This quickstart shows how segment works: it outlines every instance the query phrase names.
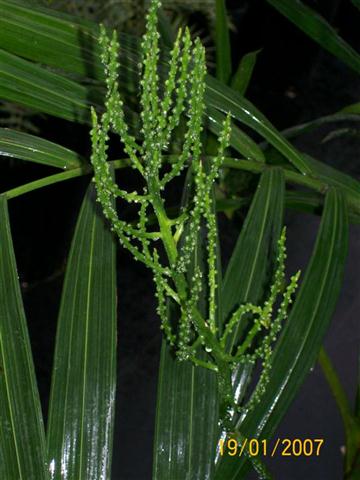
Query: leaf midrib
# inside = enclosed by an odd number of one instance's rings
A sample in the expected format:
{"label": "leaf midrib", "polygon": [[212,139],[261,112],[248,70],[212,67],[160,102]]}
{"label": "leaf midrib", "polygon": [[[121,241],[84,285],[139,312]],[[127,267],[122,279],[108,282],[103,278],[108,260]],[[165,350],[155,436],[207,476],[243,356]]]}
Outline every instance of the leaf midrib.
{"label": "leaf midrib", "polygon": [[79,454],[80,458],[79,477],[79,480],[83,479],[82,478],[83,461],[84,439],[84,414],[85,410],[86,390],[87,377],[86,376],[87,372],[88,350],[89,323],[90,311],[90,304],[92,279],[93,263],[94,249],[95,229],[96,217],[94,214],[91,230],[90,252],[89,257],[89,270],[88,274],[87,297],[87,304],[85,320],[85,335],[84,358],[84,373],[82,395],[82,402],[81,423],[80,427],[81,431],[80,436],[80,450]]}

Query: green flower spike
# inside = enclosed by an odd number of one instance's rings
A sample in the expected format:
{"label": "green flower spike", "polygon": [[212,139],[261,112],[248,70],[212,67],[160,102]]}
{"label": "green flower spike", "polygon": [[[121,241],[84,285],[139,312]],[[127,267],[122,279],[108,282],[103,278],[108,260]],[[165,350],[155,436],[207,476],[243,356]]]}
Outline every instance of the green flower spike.
{"label": "green flower spike", "polygon": [[[292,277],[289,284],[282,295],[285,275],[285,228],[279,240],[277,267],[267,300],[260,306],[249,303],[238,307],[219,333],[216,325],[217,309],[217,224],[214,209],[212,191],[223,163],[225,151],[229,146],[231,127],[230,115],[226,117],[219,140],[218,155],[205,163],[202,156],[202,139],[206,67],[204,49],[199,40],[192,41],[189,31],[179,31],[170,56],[168,75],[161,90],[159,75],[159,35],[157,27],[157,12],[161,2],[152,0],[148,14],[146,32],[142,44],[142,72],[140,98],[141,144],[129,133],[118,83],[119,45],[115,31],[110,39],[102,26],[100,35],[101,57],[105,72],[107,92],[104,112],[100,119],[92,108],[92,161],[98,198],[104,213],[121,244],[131,252],[135,259],[144,263],[153,273],[161,327],[168,342],[175,350],[180,361],[191,361],[197,366],[210,369],[218,376],[220,403],[220,415],[226,428],[230,428],[230,412],[237,411],[243,413],[252,409],[259,401],[268,383],[271,366],[273,345],[287,316],[288,309],[297,286],[299,273]],[[116,185],[107,162],[108,139],[110,130],[118,135],[134,169],[142,176],[145,186],[142,193],[123,190]],[[187,167],[191,168],[194,184],[194,192],[190,207],[175,219],[169,219],[164,204],[163,189]],[[246,405],[235,405],[231,374],[239,364],[261,362],[262,370],[257,384]],[[200,227],[206,230],[207,269],[204,275],[197,266],[190,276],[189,269],[195,250]],[[173,162],[164,169],[164,152],[168,151],[182,116],[186,119],[186,130],[181,151]],[[112,201],[117,198],[138,205],[138,220],[130,223],[120,219]],[[228,338],[245,314],[251,323],[246,336],[229,352]],[[168,301],[178,306],[179,318],[177,325],[169,324]],[[207,297],[207,314],[205,319],[198,309],[198,303],[204,291]],[[157,231],[149,230],[148,213],[155,213],[158,226]],[[281,293],[282,299],[274,319],[273,312],[275,303]],[[167,259],[161,262],[159,252],[162,246]]]}

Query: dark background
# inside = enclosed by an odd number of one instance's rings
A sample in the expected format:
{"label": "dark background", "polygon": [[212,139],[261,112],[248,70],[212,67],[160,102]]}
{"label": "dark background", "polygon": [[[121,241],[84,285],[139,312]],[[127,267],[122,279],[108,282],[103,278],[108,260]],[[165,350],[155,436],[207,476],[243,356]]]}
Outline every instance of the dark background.
{"label": "dark background", "polygon": [[[248,95],[249,99],[280,129],[333,112],[360,99],[360,78],[340,62],[322,50],[262,0],[227,2],[236,30],[232,35],[235,66],[244,53],[262,48]],[[10,216],[19,273],[31,337],[44,413],[47,409],[56,323],[64,270],[77,215],[89,178],[83,178],[52,186],[10,201]],[[119,249],[118,262],[119,337],[118,388],[113,476],[114,480],[145,480],[151,478],[152,447],[160,343],[159,322],[156,316],[151,275],[142,265],[133,261],[127,252]],[[340,416],[319,368],[316,364],[279,429],[277,436],[293,438],[324,437],[325,443],[319,458],[305,459],[274,458],[268,464],[275,478],[280,480],[315,479],[342,479],[342,459],[340,451],[344,438]],[[351,227],[349,256],[342,294],[325,343],[350,397],[354,399],[357,377],[357,359],[360,336],[358,325],[360,278],[359,260],[360,234],[359,226]],[[298,139],[295,144],[302,150],[359,178],[360,173],[359,138],[345,137],[323,144],[319,143],[335,125],[330,125]],[[305,266],[311,252],[319,219],[309,214],[287,213],[286,222],[289,228],[289,273]],[[354,48],[360,50],[360,15],[348,0],[306,2],[325,16]],[[76,127],[64,121],[43,117],[35,120],[43,136],[88,155],[90,150],[88,130],[84,127]],[[13,161],[2,166],[1,191],[51,173],[52,169]],[[228,258],[241,228],[241,215],[232,222],[220,217],[224,259]]]}

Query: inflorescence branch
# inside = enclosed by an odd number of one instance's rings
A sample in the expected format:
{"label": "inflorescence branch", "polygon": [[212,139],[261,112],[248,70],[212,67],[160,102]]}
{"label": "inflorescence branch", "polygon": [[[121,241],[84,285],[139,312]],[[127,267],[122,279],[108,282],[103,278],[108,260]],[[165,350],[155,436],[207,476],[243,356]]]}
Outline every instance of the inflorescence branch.
{"label": "inflorescence branch", "polygon": [[[222,411],[236,410],[242,412],[252,410],[265,390],[271,368],[273,347],[285,319],[299,279],[299,273],[293,276],[284,292],[286,250],[285,245],[286,233],[284,229],[279,240],[277,266],[267,300],[262,306],[250,304],[240,305],[220,331],[217,325],[217,225],[213,196],[213,187],[219,175],[229,143],[231,128],[230,114],[226,117],[220,137],[217,156],[208,161],[202,154],[202,140],[206,67],[204,48],[199,39],[192,40],[188,29],[179,32],[170,55],[168,74],[161,93],[159,73],[159,35],[157,25],[158,0],[152,0],[147,17],[147,29],[142,41],[141,96],[141,145],[129,132],[118,84],[119,56],[119,44],[115,31],[110,39],[103,26],[100,33],[101,57],[105,72],[107,89],[104,112],[100,118],[92,108],[92,161],[98,198],[104,213],[121,244],[131,252],[135,259],[144,263],[153,273],[161,327],[168,342],[176,351],[178,359],[217,372]],[[108,143],[110,130],[118,135],[133,167],[143,178],[145,186],[142,193],[123,190],[116,185],[108,161]],[[189,204],[175,221],[167,217],[162,190],[187,167],[191,169],[194,193]],[[239,364],[261,362],[262,370],[259,380],[247,403],[240,407],[235,404],[231,380],[232,372]],[[182,150],[170,167],[164,168],[164,154],[169,148],[185,113],[187,121]],[[115,202],[117,198],[138,206],[138,220],[130,223],[119,218]],[[198,242],[200,228],[206,231],[206,273],[196,265],[191,269]],[[246,314],[249,327],[247,333],[235,344],[230,340],[240,321]],[[179,312],[177,325],[169,320],[169,300],[177,305]],[[157,217],[158,231],[151,230],[148,219],[153,214]],[[206,297],[206,316],[202,315],[198,308],[201,297]],[[282,298],[274,319],[274,305],[282,294]],[[165,250],[166,260],[159,254],[161,245]]]}

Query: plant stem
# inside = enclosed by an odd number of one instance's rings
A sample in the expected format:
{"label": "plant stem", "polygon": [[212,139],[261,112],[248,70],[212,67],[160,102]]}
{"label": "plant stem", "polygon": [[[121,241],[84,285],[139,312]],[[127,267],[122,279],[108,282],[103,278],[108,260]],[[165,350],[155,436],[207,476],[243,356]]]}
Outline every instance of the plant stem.
{"label": "plant stem", "polygon": [[[73,169],[63,172],[45,177],[41,179],[28,183],[7,191],[2,194],[9,200],[38,189],[57,183],[85,175],[91,174],[93,170],[91,165],[87,165],[82,167]],[[329,187],[327,183],[308,175],[305,176],[289,169],[283,168],[285,179],[288,183],[300,185],[307,187],[322,194],[326,192]],[[280,167],[274,167],[254,161],[234,158],[230,157],[226,157],[224,161],[223,167],[246,171],[256,174],[261,174],[265,169],[272,168],[282,168]],[[116,169],[123,168],[132,166],[129,158],[125,158],[109,162]],[[349,204],[352,208],[353,212],[360,213],[360,208],[356,200],[349,198]],[[170,163],[174,162],[178,155],[170,155],[162,157]],[[205,157],[211,160],[213,156]]]}
{"label": "plant stem", "polygon": [[209,369],[217,373],[218,371],[218,367],[214,364],[211,362],[209,362],[201,360],[194,356],[191,356],[190,359],[196,366],[198,366]]}
{"label": "plant stem", "polygon": [[[72,169],[67,171],[45,177],[23,185],[7,191],[2,194],[9,200],[38,189],[54,184],[68,180],[90,174],[94,171],[91,165],[86,165],[81,167]],[[130,166],[130,159],[122,159],[110,162],[115,169],[124,168]]]}
{"label": "plant stem", "polygon": [[246,351],[250,346],[251,345],[253,340],[256,335],[261,329],[261,324],[256,322],[247,335],[245,341],[239,346],[235,356],[235,358],[240,358]]}
{"label": "plant stem", "polygon": [[[28,183],[7,191],[3,193],[8,200],[47,186],[74,178],[90,174],[94,171],[90,164],[81,167],[72,169],[67,171],[45,177],[41,179]],[[306,186],[313,190],[323,193],[329,186],[322,181],[284,169],[285,179],[290,183]],[[255,161],[226,157],[224,161],[224,167],[247,171],[256,174],[261,174],[267,168],[275,168]],[[114,169],[118,169],[132,166],[129,158],[124,158],[110,162]],[[162,157],[172,164],[176,159],[178,155],[170,155]],[[211,160],[214,156],[205,157]]]}
{"label": "plant stem", "polygon": [[171,227],[171,222],[168,218],[164,206],[163,201],[160,195],[159,186],[159,178],[150,178],[148,181],[148,185],[149,193],[152,199],[153,208],[157,218],[159,225],[163,242],[167,253],[170,264],[171,267],[175,264],[177,256],[177,249],[175,241],[172,234]]}

